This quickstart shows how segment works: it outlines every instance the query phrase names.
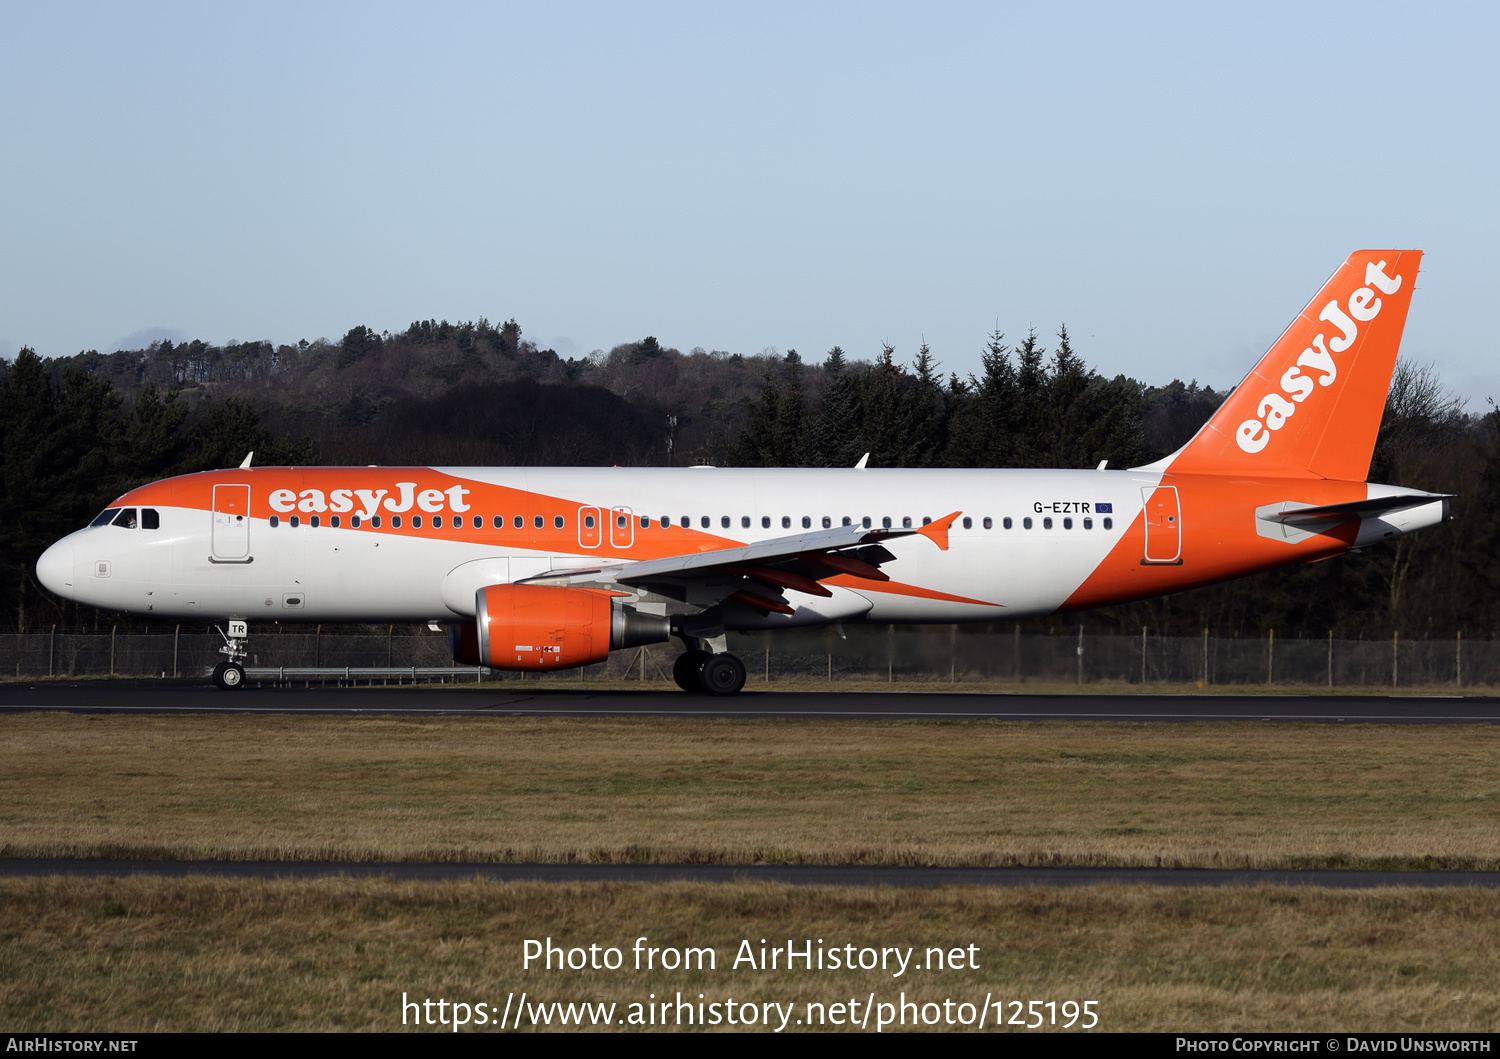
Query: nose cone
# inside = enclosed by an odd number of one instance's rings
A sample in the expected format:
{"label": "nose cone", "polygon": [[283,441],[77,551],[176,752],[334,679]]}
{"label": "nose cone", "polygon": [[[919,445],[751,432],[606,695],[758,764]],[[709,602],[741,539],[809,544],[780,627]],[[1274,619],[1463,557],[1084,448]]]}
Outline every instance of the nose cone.
{"label": "nose cone", "polygon": [[42,585],[52,593],[70,599],[74,597],[74,553],[72,545],[66,539],[56,543],[47,549],[37,561],[37,576]]}

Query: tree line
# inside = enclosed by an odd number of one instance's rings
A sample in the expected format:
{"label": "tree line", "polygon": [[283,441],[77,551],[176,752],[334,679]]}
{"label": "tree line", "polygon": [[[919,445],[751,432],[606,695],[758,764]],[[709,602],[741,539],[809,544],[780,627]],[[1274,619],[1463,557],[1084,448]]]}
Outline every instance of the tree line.
{"label": "tree line", "polygon": [[[154,344],[142,350],[43,359],[27,348],[0,369],[0,624],[22,626],[113,621],[48,596],[33,579],[36,556],[130,487],[173,474],[235,466],[253,449],[257,464],[648,465],[707,463],[728,466],[850,467],[867,452],[870,466],[973,467],[1130,467],[1167,455],[1187,441],[1227,396],[1195,382],[1151,386],[1124,376],[1102,377],[1077,353],[1064,326],[1050,343],[1032,331],[1013,343],[998,331],[987,337],[978,373],[945,376],[925,343],[906,364],[888,343],[870,360],[855,359],[837,346],[814,362],[791,350],[745,355],[697,349],[684,353],[648,337],[574,360],[526,341],[518,325],[427,320],[394,335],[353,327],[338,342]],[[1455,522],[1356,554],[1134,604],[1028,624],[1036,631],[1082,623],[1102,630],[1194,634],[1207,627],[1222,635],[1390,636],[1494,635],[1500,627],[1500,460],[1497,413],[1470,414],[1444,390],[1433,370],[1398,362],[1370,474],[1372,480],[1454,494]]]}

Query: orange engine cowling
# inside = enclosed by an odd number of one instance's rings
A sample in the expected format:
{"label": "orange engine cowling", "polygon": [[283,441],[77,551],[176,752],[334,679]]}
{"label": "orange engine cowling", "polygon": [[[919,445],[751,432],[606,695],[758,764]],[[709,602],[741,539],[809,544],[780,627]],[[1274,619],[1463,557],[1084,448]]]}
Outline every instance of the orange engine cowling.
{"label": "orange engine cowling", "polygon": [[484,587],[476,593],[476,624],[449,627],[455,658],[465,662],[505,670],[544,670],[577,667],[605,660],[610,650],[665,641],[670,635],[668,618],[641,614],[623,605],[618,597],[602,590],[563,587],[501,584]]}

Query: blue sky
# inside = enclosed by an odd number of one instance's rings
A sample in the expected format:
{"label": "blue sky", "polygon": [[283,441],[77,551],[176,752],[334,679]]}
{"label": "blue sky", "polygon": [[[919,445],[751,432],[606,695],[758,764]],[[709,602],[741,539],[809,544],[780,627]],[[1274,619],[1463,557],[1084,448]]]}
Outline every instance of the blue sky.
{"label": "blue sky", "polygon": [[907,360],[925,337],[945,370],[973,372],[987,331],[1070,328],[1080,353],[1104,372],[1232,385],[1352,249],[1413,246],[1428,252],[1403,346],[1479,408],[1500,389],[1500,361],[1487,319],[1496,288],[1497,20],[1494,6],[961,4],[633,5],[33,5],[2,0],[0,33],[0,355],[26,345],[57,356],[159,333],[214,341],[337,337],[356,323],[397,331],[416,318],[516,318],[530,337],[576,355],[654,333],[665,344],[755,353],[768,345],[818,358],[833,344],[870,359],[888,339]]}

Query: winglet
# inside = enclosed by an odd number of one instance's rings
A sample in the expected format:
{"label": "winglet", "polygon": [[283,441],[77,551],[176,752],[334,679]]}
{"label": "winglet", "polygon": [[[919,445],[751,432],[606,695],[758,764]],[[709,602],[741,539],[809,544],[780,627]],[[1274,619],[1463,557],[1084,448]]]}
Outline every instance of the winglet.
{"label": "winglet", "polygon": [[953,522],[961,515],[961,511],[956,511],[920,528],[916,532],[931,539],[942,550],[946,551],[949,547],[948,535]]}

